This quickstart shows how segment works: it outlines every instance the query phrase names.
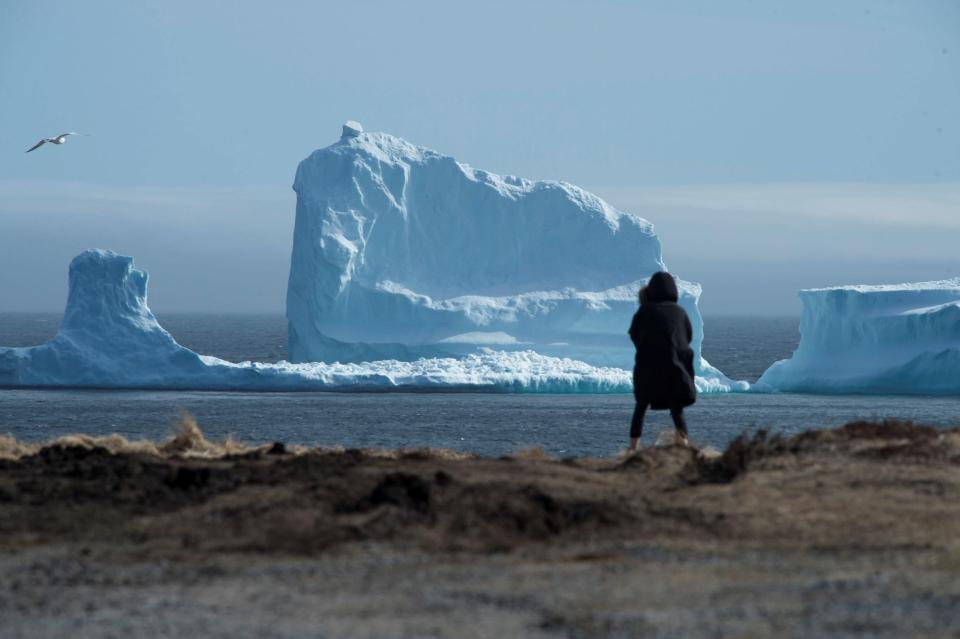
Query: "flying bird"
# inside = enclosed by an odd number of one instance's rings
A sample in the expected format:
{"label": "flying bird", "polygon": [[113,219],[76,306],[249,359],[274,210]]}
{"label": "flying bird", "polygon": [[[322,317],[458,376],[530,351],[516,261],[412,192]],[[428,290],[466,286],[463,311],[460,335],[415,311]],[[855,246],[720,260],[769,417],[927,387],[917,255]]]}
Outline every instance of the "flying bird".
{"label": "flying bird", "polygon": [[37,149],[46,143],[50,143],[59,145],[63,144],[68,136],[75,135],[88,135],[86,134],[71,132],[66,132],[50,138],[46,138],[42,139],[32,147],[25,152],[28,153]]}

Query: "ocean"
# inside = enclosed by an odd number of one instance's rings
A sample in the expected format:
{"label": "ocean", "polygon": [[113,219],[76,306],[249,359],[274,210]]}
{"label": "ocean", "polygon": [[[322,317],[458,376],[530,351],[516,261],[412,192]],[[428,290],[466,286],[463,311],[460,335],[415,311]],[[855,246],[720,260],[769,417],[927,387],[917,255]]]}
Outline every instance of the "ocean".
{"label": "ocean", "polygon": [[[607,456],[625,447],[633,404],[631,395],[520,395],[489,393],[235,393],[213,392],[0,389],[0,433],[35,442],[70,433],[121,434],[129,438],[164,439],[183,409],[191,413],[211,440],[231,436],[251,444],[278,441],[311,445],[358,447],[440,447],[492,456],[504,455],[526,448],[539,448],[558,456]],[[687,412],[693,443],[720,448],[737,435],[762,428],[786,435],[810,428],[837,426],[851,420],[893,417],[944,426],[960,425],[960,397],[840,396],[785,394],[731,394],[703,396]],[[286,322],[282,315],[163,314],[157,319],[180,343],[196,351],[234,361],[276,361],[286,358]],[[732,378],[753,381],[773,362],[789,356],[798,342],[798,318],[706,317],[704,356]],[[0,346],[27,346],[41,343],[54,336],[61,316],[52,313],[0,313]],[[667,412],[649,412],[642,442],[651,446],[660,431],[671,429]]]}

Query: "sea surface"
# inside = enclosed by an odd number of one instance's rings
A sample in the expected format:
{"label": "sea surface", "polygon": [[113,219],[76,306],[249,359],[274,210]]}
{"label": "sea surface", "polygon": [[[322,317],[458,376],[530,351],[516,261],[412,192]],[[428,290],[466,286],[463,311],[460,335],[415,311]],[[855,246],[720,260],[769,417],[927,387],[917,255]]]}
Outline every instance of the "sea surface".
{"label": "sea surface", "polygon": [[[440,447],[496,456],[527,448],[541,448],[554,455],[607,456],[625,447],[633,404],[631,395],[523,395],[484,393],[233,393],[217,392],[0,389],[0,433],[35,442],[77,432],[96,434],[118,433],[130,438],[162,439],[168,436],[182,409],[191,413],[211,440],[230,436],[252,443],[280,441],[313,445],[356,447]],[[761,428],[788,435],[809,428],[837,426],[855,419],[899,418],[945,426],[960,426],[960,397],[834,396],[786,394],[730,394],[703,396],[687,412],[693,443],[721,448],[732,438]],[[182,344],[198,352],[234,361],[277,361],[286,358],[286,323],[281,315],[225,315],[171,314],[158,316],[161,323]],[[798,318],[716,317],[705,319],[704,357],[733,378],[754,381],[772,362],[789,356],[799,340]],[[0,346],[28,346],[42,343],[55,335],[60,314],[0,313]],[[659,432],[671,428],[668,413],[650,412],[642,442],[652,446]]]}

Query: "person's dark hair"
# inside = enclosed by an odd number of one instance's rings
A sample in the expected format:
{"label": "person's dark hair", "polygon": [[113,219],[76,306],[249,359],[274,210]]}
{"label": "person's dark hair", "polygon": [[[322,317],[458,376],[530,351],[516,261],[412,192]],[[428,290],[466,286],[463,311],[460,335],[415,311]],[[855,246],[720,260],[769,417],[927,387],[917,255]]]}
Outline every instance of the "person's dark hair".
{"label": "person's dark hair", "polygon": [[646,292],[647,301],[651,303],[666,302],[678,302],[679,296],[677,285],[672,275],[666,272],[662,271],[652,275],[647,286],[643,288]]}
{"label": "person's dark hair", "polygon": [[642,286],[638,292],[638,301],[641,306],[649,302],[648,295],[647,286]]}

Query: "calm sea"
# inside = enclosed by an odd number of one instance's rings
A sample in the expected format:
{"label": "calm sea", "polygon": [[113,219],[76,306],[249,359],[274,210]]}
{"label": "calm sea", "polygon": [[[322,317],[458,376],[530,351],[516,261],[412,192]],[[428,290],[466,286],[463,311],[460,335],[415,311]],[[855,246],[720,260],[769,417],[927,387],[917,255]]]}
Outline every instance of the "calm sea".
{"label": "calm sea", "polygon": [[[435,446],[495,456],[534,446],[559,455],[609,455],[624,446],[633,403],[631,396],[583,395],[265,393],[44,390],[0,390],[0,432],[29,440],[42,440],[66,433],[119,433],[131,438],[166,438],[181,409],[190,411],[210,438],[220,439],[228,434],[253,443],[276,441],[354,447],[398,447]],[[960,398],[735,394],[703,397],[687,412],[694,443],[720,447],[742,432],[762,428],[787,434],[810,428],[840,425],[852,419],[895,417],[942,425],[960,425]],[[199,352],[231,360],[275,361],[286,358],[286,323],[280,315],[167,315],[158,318],[180,343]],[[704,356],[732,378],[754,381],[772,362],[790,355],[799,339],[797,318],[707,317]],[[0,345],[24,346],[42,343],[55,334],[60,315],[0,313]],[[652,444],[658,432],[671,426],[666,412],[649,413],[643,442]]]}

